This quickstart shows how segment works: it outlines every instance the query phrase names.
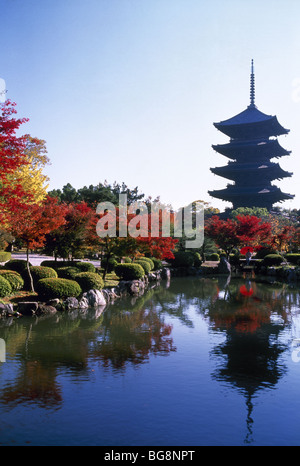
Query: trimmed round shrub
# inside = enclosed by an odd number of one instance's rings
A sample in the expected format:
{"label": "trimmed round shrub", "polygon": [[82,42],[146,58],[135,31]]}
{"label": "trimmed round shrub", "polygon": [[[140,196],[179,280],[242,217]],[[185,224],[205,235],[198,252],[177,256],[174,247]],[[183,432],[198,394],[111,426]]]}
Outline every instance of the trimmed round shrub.
{"label": "trimmed round shrub", "polygon": [[263,260],[263,265],[271,266],[280,265],[283,260],[283,259],[280,255],[276,254],[268,254],[270,255],[266,255]]}
{"label": "trimmed round shrub", "polygon": [[95,273],[96,269],[94,265],[93,264],[89,262],[73,261],[70,266],[78,268],[80,271],[81,272],[90,272]]}
{"label": "trimmed round shrub", "polygon": [[152,259],[148,257],[142,257],[138,258],[138,260],[142,260],[146,261],[150,264],[151,268],[151,270],[154,270],[154,263]]}
{"label": "trimmed round shrub", "polygon": [[38,281],[36,287],[36,291],[41,298],[47,300],[56,298],[77,297],[80,295],[82,291],[80,285],[76,281],[62,278],[45,278]]}
{"label": "trimmed round shrub", "polygon": [[207,260],[212,261],[219,261],[220,259],[220,257],[218,253],[214,253],[210,254],[207,258]]}
{"label": "trimmed round shrub", "polygon": [[41,266],[53,268],[56,270],[57,268],[70,266],[71,261],[73,264],[73,261],[66,260],[62,260],[46,259],[41,262],[40,265]]}
{"label": "trimmed round shrub", "polygon": [[154,270],[158,270],[162,268],[162,261],[159,259],[155,258],[151,258],[152,261],[154,265]]}
{"label": "trimmed round shrub", "polygon": [[58,261],[52,260],[43,260],[40,265],[43,266],[50,267],[56,270],[60,268],[71,267],[77,267],[82,272],[86,271],[91,272],[95,272],[95,267],[92,263],[88,262],[78,261],[73,261],[65,260],[67,261],[57,260]]}
{"label": "trimmed round shrub", "polygon": [[45,260],[40,263],[40,266],[53,268],[54,269],[56,270],[58,267],[62,266],[62,267],[66,266],[64,261],[49,260]]}
{"label": "trimmed round shrub", "polygon": [[12,292],[18,291],[22,289],[24,285],[24,281],[21,275],[17,272],[10,270],[0,270],[0,276],[4,278],[10,283],[12,290]]}
{"label": "trimmed round shrub", "polygon": [[[5,264],[5,269],[13,270],[21,274],[27,269],[27,262],[26,260],[18,259],[12,259]],[[29,261],[29,266],[33,266],[32,265]]]}
{"label": "trimmed round shrub", "polygon": [[2,262],[6,262],[10,260],[11,258],[11,252],[7,251],[0,251],[0,263]]}
{"label": "trimmed round shrub", "polygon": [[31,266],[30,269],[31,274],[34,281],[37,281],[43,278],[57,278],[57,272],[52,268],[44,266]]}
{"label": "trimmed round shrub", "polygon": [[194,264],[192,264],[196,267],[200,267],[202,263],[201,257],[200,253],[196,252],[194,252]]}
{"label": "trimmed round shrub", "polygon": [[255,258],[258,259],[262,259],[266,256],[272,254],[276,254],[276,251],[270,247],[260,247],[256,252]]}
{"label": "trimmed round shrub", "polygon": [[132,259],[131,258],[126,256],[127,257],[123,257],[123,262],[126,263],[131,263],[132,261]]}
{"label": "trimmed round shrub", "polygon": [[[43,278],[57,278],[57,274],[55,270],[53,268],[41,266],[31,266],[30,269],[31,274],[34,286],[38,281],[39,280]],[[22,273],[22,277],[24,280],[24,288],[26,289],[30,289],[31,285],[31,281],[28,272],[27,267]]]}
{"label": "trimmed round shrub", "polygon": [[80,286],[83,292],[84,292],[88,291],[92,289],[100,290],[104,287],[104,282],[102,278],[99,274],[91,272],[82,272],[78,274],[77,274],[75,278],[75,280]]}
{"label": "trimmed round shrub", "polygon": [[[112,258],[111,257],[108,261],[107,272],[109,273],[115,270],[115,268],[118,264],[118,261],[116,259]],[[101,266],[104,270],[106,267],[107,263],[107,259],[104,258],[101,262]]]}
{"label": "trimmed round shrub", "polygon": [[174,258],[169,261],[172,266],[175,267],[189,267],[194,265],[194,259],[195,261],[194,253],[190,251],[177,251],[172,254],[174,254]]}
{"label": "trimmed round shrub", "polygon": [[12,294],[12,288],[8,280],[2,276],[0,276],[0,297],[4,297],[8,296]]}
{"label": "trimmed round shrub", "polygon": [[300,256],[300,254],[294,253],[288,253],[290,254],[286,254],[285,257],[287,261],[293,264],[299,264]]}
{"label": "trimmed round shrub", "polygon": [[143,267],[139,264],[134,263],[130,264],[125,264],[121,263],[123,264],[118,264],[115,269],[115,272],[117,276],[121,279],[125,280],[129,280],[140,279],[144,277],[145,273]]}
{"label": "trimmed round shrub", "polygon": [[149,262],[142,260],[136,260],[135,259],[134,264],[138,264],[142,266],[144,270],[144,271],[147,275],[151,270],[151,266]]}
{"label": "trimmed round shrub", "polygon": [[76,267],[62,267],[56,269],[57,276],[60,278],[70,279],[74,279],[79,272],[80,274],[80,270]]}

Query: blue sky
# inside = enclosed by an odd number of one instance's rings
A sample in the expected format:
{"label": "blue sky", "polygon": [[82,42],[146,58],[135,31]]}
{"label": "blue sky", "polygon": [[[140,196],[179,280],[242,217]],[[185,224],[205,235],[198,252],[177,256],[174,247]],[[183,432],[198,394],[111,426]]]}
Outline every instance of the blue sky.
{"label": "blue sky", "polygon": [[250,62],[254,58],[256,85],[256,106],[265,113],[277,116],[280,123],[290,130],[290,134],[280,138],[281,145],[292,152],[291,156],[280,159],[281,167],[294,173],[292,178],[275,183],[284,191],[296,194],[295,200],[280,204],[287,208],[300,208],[300,131],[300,0],[18,0],[17,0],[0,0],[1,78],[5,80],[8,98],[16,102],[19,116],[29,118],[30,122],[23,126],[23,131],[46,141],[51,164],[45,171],[50,178],[50,188],[60,188],[69,182],[76,188],[101,182],[124,182],[131,187],[139,186],[142,192],[153,197],[160,195],[162,201],[178,208],[200,198],[221,209],[231,205],[209,197],[207,190],[224,188],[228,181],[212,174],[208,168],[227,164],[227,159],[213,151],[211,144],[227,142],[227,138],[213,127],[213,123],[233,116],[246,108],[249,102]]}

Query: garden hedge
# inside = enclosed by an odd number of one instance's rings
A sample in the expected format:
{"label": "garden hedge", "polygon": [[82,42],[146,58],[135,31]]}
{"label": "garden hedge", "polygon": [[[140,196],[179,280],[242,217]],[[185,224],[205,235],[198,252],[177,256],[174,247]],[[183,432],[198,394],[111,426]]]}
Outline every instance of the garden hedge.
{"label": "garden hedge", "polygon": [[201,257],[200,253],[196,252],[192,253],[194,254],[194,264],[192,264],[196,267],[200,267],[202,263]]}
{"label": "garden hedge", "polygon": [[158,270],[162,268],[162,261],[159,259],[155,258],[151,258],[152,261],[154,265],[154,270]]}
{"label": "garden hedge", "polygon": [[213,253],[211,254],[210,254],[206,256],[206,260],[211,261],[219,261],[220,259],[220,257],[218,253]]}
{"label": "garden hedge", "polygon": [[88,291],[92,289],[100,290],[104,287],[104,282],[102,278],[99,274],[91,272],[82,272],[78,274],[77,274],[74,280],[79,284],[83,292],[84,292]]}
{"label": "garden hedge", "polygon": [[174,267],[186,267],[197,266],[201,265],[201,258],[200,254],[198,254],[192,251],[176,251],[172,254],[174,254],[174,259],[171,259],[167,261]]}
{"label": "garden hedge", "polygon": [[96,268],[93,264],[89,262],[77,261],[73,261],[70,266],[78,268],[80,271],[81,272],[88,272],[95,273],[96,269]]}
{"label": "garden hedge", "polygon": [[140,260],[145,261],[149,263],[151,268],[150,270],[154,270],[154,263],[152,259],[148,257],[140,257],[136,260]]}
{"label": "garden hedge", "polygon": [[107,272],[109,273],[115,270],[116,265],[117,267],[118,261],[114,258],[110,258],[108,261],[108,266],[107,263],[107,259],[103,259],[101,262],[101,266],[104,270],[106,267],[107,264]]}
{"label": "garden hedge", "polygon": [[[18,259],[11,259],[13,260],[9,260],[5,265],[5,269],[12,270],[13,270],[21,274],[22,274],[23,271],[27,269],[27,262],[26,260]],[[29,266],[33,266],[32,265],[29,261]]]}
{"label": "garden hedge", "polygon": [[79,268],[80,272],[87,271],[91,272],[95,272],[95,267],[92,263],[88,262],[80,261],[72,261],[65,260],[67,261],[57,260],[58,261],[52,260],[43,260],[40,265],[50,267],[56,270],[60,268],[70,267],[74,267]]}
{"label": "garden hedge", "polygon": [[5,251],[0,251],[0,263],[9,261],[11,258],[11,252]]}
{"label": "garden hedge", "polygon": [[40,263],[41,266],[44,266],[52,268],[56,270],[59,267],[65,267],[69,264],[66,263],[70,261],[65,261],[49,260],[45,260]]}
{"label": "garden hedge", "polygon": [[115,269],[115,272],[117,276],[121,279],[125,280],[129,280],[140,279],[144,277],[145,273],[143,267],[139,264],[134,263],[128,264],[127,264],[121,263],[123,264],[118,264]]}
{"label": "garden hedge", "polygon": [[75,279],[76,276],[79,272],[80,274],[80,269],[76,267],[66,266],[68,267],[64,267],[58,268],[56,270],[57,276],[60,278],[71,279]]}
{"label": "garden hedge", "polygon": [[299,264],[300,258],[300,254],[294,253],[288,253],[290,254],[286,254],[285,257],[287,261],[293,264]]}
{"label": "garden hedge", "polygon": [[30,269],[31,274],[34,281],[38,281],[39,279],[46,278],[57,278],[57,272],[52,268],[44,266],[31,266]]}
{"label": "garden hedge", "polygon": [[151,270],[151,266],[149,262],[148,261],[140,260],[136,260],[135,259],[134,264],[138,264],[141,265],[144,270],[144,271],[147,275]]}
{"label": "garden hedge", "polygon": [[21,290],[24,286],[24,281],[22,277],[18,272],[10,270],[8,270],[2,269],[4,270],[0,270],[0,276],[6,279],[10,284],[13,292]]}
{"label": "garden hedge", "polygon": [[266,256],[272,254],[276,254],[276,251],[270,247],[261,247],[256,253],[255,258],[258,259],[262,259]]}
{"label": "garden hedge", "polygon": [[0,297],[4,297],[9,296],[12,294],[12,288],[8,280],[2,276],[0,276]]}
{"label": "garden hedge", "polygon": [[38,281],[36,287],[36,291],[41,298],[46,300],[51,299],[57,298],[78,297],[82,291],[80,285],[76,281],[67,279],[59,278],[45,278]]}
{"label": "garden hedge", "polygon": [[123,262],[126,263],[132,263],[132,259],[130,257],[126,256],[124,257],[123,258]]}
{"label": "garden hedge", "polygon": [[283,260],[282,256],[281,256],[278,254],[269,254],[265,256],[263,260],[263,265],[271,266],[280,265]]}
{"label": "garden hedge", "polygon": [[[43,278],[57,278],[57,274],[55,270],[49,267],[39,266],[30,266],[30,270],[33,282],[34,287],[38,281],[39,280]],[[29,289],[31,288],[31,281],[28,272],[27,268],[23,270],[21,274],[24,281],[24,289],[28,290]]]}

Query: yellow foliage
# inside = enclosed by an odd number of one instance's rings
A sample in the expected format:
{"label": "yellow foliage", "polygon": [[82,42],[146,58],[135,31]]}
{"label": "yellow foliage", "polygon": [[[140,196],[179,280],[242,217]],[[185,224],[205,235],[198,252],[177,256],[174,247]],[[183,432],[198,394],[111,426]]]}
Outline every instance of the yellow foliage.
{"label": "yellow foliage", "polygon": [[39,168],[34,162],[33,156],[28,159],[28,165],[24,165],[20,168],[16,174],[20,181],[20,183],[25,192],[29,192],[33,198],[33,199],[28,200],[28,202],[38,204],[42,202],[46,198],[48,185],[44,184],[49,180],[47,176],[42,173],[42,168]]}
{"label": "yellow foliage", "polygon": [[19,184],[28,195],[26,201],[30,204],[39,204],[46,198],[49,178],[43,174],[43,170],[46,165],[49,164],[49,159],[47,156],[47,152],[45,144],[45,141],[36,139],[28,135],[26,140],[28,141],[26,151],[27,163],[19,167],[10,177],[12,183]]}

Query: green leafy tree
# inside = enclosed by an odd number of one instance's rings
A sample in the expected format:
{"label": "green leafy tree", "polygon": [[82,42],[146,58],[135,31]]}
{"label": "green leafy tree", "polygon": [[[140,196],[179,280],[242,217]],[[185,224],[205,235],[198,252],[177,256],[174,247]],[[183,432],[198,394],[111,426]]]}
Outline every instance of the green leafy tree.
{"label": "green leafy tree", "polygon": [[76,257],[88,247],[88,237],[90,225],[95,216],[94,211],[84,202],[76,203],[64,204],[65,214],[65,223],[57,229],[51,231],[46,237],[44,252],[48,254],[54,254],[55,257],[70,258],[72,259]]}
{"label": "green leafy tree", "polygon": [[48,193],[50,196],[58,198],[60,202],[64,203],[85,202],[90,207],[95,208],[96,205],[101,202],[111,202],[115,205],[119,205],[119,194],[126,194],[128,204],[131,204],[144,198],[144,194],[140,193],[138,187],[131,189],[125,183],[119,184],[115,182],[111,185],[106,181],[103,183],[99,183],[96,185],[85,186],[77,190],[68,182],[62,189],[54,189]]}
{"label": "green leafy tree", "polygon": [[251,208],[247,207],[239,207],[231,212],[230,216],[235,219],[239,216],[254,216],[263,219],[268,219],[269,217],[269,212],[266,208],[254,207]]}

